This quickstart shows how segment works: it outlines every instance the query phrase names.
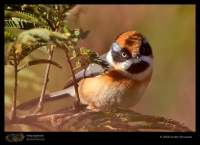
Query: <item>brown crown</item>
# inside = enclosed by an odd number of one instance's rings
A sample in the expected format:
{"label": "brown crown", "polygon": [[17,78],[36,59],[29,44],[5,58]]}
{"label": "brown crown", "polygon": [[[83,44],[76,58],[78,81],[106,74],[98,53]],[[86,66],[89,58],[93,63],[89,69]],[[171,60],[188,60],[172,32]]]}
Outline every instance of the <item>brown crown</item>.
{"label": "brown crown", "polygon": [[121,45],[122,48],[126,48],[127,49],[131,52],[135,52],[139,51],[139,49],[142,44],[142,34],[138,33],[140,32],[134,31],[130,31],[122,33],[116,37],[115,41],[120,45]]}

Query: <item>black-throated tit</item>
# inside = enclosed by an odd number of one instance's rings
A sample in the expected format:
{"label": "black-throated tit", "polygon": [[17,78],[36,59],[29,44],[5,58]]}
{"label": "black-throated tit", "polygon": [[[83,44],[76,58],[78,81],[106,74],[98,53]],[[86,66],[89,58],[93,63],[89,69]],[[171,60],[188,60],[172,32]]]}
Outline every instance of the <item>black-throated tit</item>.
{"label": "black-throated tit", "polygon": [[[105,74],[103,69],[97,64],[89,65],[86,69],[81,71],[76,74],[76,78],[79,86],[78,89],[81,103],[88,105],[91,109],[96,108],[102,110],[109,110],[118,107],[130,108],[134,106],[141,98],[145,91],[151,79],[153,68],[153,55],[151,47],[146,39],[143,35],[136,31],[129,31],[120,34],[116,37],[110,48],[109,52],[99,57],[109,63],[109,69]],[[44,100],[50,100],[56,97],[75,96],[75,93],[72,79],[70,79],[64,89],[44,96]],[[37,97],[36,99],[29,101],[17,106],[17,109],[27,109],[31,107],[36,104],[40,100]],[[93,74],[100,74],[96,76]]]}

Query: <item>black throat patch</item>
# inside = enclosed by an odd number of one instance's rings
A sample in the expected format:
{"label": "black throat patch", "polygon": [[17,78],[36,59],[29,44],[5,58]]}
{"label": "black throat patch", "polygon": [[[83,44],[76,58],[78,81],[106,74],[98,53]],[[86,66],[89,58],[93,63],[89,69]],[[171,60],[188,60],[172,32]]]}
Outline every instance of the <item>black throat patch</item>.
{"label": "black throat patch", "polygon": [[129,72],[133,74],[136,74],[142,72],[148,68],[149,66],[149,64],[147,62],[143,61],[142,61],[138,63],[134,63],[126,70]]}

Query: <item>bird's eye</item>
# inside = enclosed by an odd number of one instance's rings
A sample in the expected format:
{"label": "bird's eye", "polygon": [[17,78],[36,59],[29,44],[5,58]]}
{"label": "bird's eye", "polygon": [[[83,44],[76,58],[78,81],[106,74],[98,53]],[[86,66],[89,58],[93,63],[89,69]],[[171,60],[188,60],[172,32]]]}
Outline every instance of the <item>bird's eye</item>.
{"label": "bird's eye", "polygon": [[122,57],[126,58],[127,56],[128,55],[124,52],[122,52],[121,56],[122,54]]}

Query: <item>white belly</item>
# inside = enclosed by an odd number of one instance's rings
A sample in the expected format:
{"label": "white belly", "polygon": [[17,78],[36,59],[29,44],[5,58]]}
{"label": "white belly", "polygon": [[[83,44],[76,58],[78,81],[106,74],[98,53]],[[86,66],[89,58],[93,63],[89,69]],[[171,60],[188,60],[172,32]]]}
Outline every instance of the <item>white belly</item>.
{"label": "white belly", "polygon": [[[91,103],[97,108],[101,110],[109,110],[118,107],[130,108],[134,106],[141,98],[145,91],[147,87],[147,85],[145,85],[135,88],[136,89],[130,88],[123,89],[119,86],[113,87],[112,88],[105,85],[99,92],[97,91],[95,91],[89,95],[87,100],[82,98],[80,95],[81,102],[84,104],[88,104]],[[95,86],[94,87],[95,89]]]}

